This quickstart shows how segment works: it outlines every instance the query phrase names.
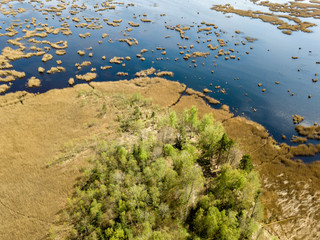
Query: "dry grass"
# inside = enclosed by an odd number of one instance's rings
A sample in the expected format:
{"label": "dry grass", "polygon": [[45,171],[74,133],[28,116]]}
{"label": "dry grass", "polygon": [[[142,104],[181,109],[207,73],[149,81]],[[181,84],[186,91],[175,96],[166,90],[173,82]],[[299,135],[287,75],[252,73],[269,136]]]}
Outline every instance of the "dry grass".
{"label": "dry grass", "polygon": [[265,207],[266,222],[266,228],[272,235],[276,236],[280,239],[320,239],[320,227],[318,223],[320,219],[320,165],[318,161],[308,165],[300,161],[291,160],[294,154],[312,153],[316,152],[317,146],[311,146],[301,145],[298,147],[290,147],[284,144],[279,146],[258,124],[233,118],[223,122],[229,136],[235,139],[238,143],[241,150],[245,153],[250,154],[253,158],[256,170],[260,173],[263,189],[262,199]]}

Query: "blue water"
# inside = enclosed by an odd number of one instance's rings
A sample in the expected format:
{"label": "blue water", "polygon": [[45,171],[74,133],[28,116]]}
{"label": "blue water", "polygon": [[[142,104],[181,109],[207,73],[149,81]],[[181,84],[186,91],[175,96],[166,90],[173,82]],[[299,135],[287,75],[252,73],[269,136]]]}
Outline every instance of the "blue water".
{"label": "blue water", "polygon": [[[61,88],[68,87],[68,79],[78,74],[89,72],[92,67],[97,68],[98,78],[94,81],[114,81],[133,78],[136,72],[152,67],[161,70],[168,70],[174,72],[174,78],[167,78],[184,83],[189,87],[202,91],[205,87],[214,91],[209,95],[230,106],[232,111],[238,115],[244,114],[247,118],[255,121],[265,126],[277,141],[284,142],[281,138],[282,134],[287,136],[286,143],[290,144],[291,137],[296,134],[291,115],[297,114],[305,117],[304,124],[309,125],[320,121],[320,81],[313,83],[312,79],[316,73],[320,76],[320,65],[314,62],[320,61],[320,27],[311,27],[312,33],[293,32],[291,36],[284,34],[274,26],[256,19],[252,19],[232,14],[224,14],[210,9],[213,4],[225,4],[227,1],[209,0],[169,0],[141,0],[129,1],[125,0],[123,5],[116,5],[116,9],[96,13],[94,6],[96,1],[80,1],[74,1],[79,5],[85,3],[88,8],[76,15],[83,22],[82,16],[98,18],[104,29],[93,30],[84,28],[76,28],[69,11],[71,4],[62,13],[63,17],[70,16],[69,20],[65,19],[74,35],[65,36],[60,33],[56,35],[49,34],[45,39],[54,42],[61,40],[68,40],[67,54],[63,56],[57,56],[53,48],[49,52],[54,56],[53,60],[43,63],[41,57],[33,57],[29,59],[22,59],[11,62],[15,70],[27,72],[25,78],[15,80],[8,92],[23,90],[31,92],[44,92],[54,88]],[[58,27],[65,21],[59,22],[60,18],[53,13],[49,13],[47,21],[39,11],[33,10],[33,6],[26,2],[12,2],[14,9],[21,7],[29,10],[24,13],[8,17],[0,14],[0,33],[4,33],[6,28],[15,20],[20,19],[22,23],[27,19],[36,18],[38,23],[47,23],[51,26]],[[229,41],[226,49],[231,48],[235,50],[234,55],[239,56],[240,60],[225,60],[224,57],[214,58],[218,51],[211,51],[206,46],[211,43],[214,47],[217,43],[215,33],[206,36],[206,32],[197,33],[197,25],[201,25],[202,21],[214,23],[219,27],[216,31],[220,33],[219,38]],[[130,46],[116,39],[127,38],[123,34],[130,20],[141,25],[128,33],[129,37],[136,38],[139,42],[138,46]],[[188,50],[212,53],[206,58],[196,58],[196,68],[189,58],[186,62],[178,52]],[[56,60],[62,60],[62,65],[67,71],[50,75],[38,73],[37,69],[40,65],[47,70],[56,65]],[[185,33],[189,40],[181,39],[178,32],[166,29],[164,25],[175,26],[179,24],[193,27]],[[32,75],[42,80],[42,87],[30,89],[26,87],[27,81]],[[125,66],[110,64],[109,60],[115,56],[130,56],[132,61],[124,61]],[[124,20],[119,27],[108,26],[103,18]],[[248,1],[240,0],[236,4],[249,8],[261,8]],[[92,65],[78,71],[74,65],[85,61],[91,61]],[[142,56],[147,60],[142,62],[135,56],[144,48],[150,50]],[[9,37],[0,37],[0,50],[8,45],[6,41]],[[144,18],[151,19],[153,23],[144,23],[140,21],[143,13],[148,15]],[[82,40],[78,34],[90,32],[92,36]],[[59,1],[43,2],[45,6],[55,6]],[[115,74],[120,71],[129,73],[128,77],[120,77]],[[246,36],[257,38],[256,42],[250,43],[245,40]],[[155,47],[162,47],[166,49],[167,54],[162,56],[160,51]],[[100,66],[113,65],[113,69],[105,70],[100,70]],[[311,158],[303,158],[307,162],[319,160],[319,156]],[[82,57],[77,54],[77,50],[86,50],[86,55]],[[218,85],[226,90],[225,94],[213,88]],[[304,19],[320,25],[320,19]],[[109,38],[102,39],[102,33],[110,34]],[[20,33],[13,38],[24,36],[20,29],[16,28]],[[187,46],[187,49],[179,49],[178,43],[182,46]],[[235,34],[235,30],[240,30],[242,34]],[[40,3],[31,3],[39,8]],[[93,53],[93,57],[88,56],[89,51]],[[135,6],[125,6],[133,2]],[[299,56],[294,61],[291,56]],[[101,60],[102,56],[106,56],[106,60]],[[161,56],[164,60],[155,60]],[[76,80],[76,84],[84,82]],[[241,45],[235,46],[235,41]],[[173,60],[179,56],[179,61]],[[258,82],[263,85],[258,88]],[[241,41],[247,42],[242,46]],[[194,45],[193,50],[188,47]],[[278,80],[280,84],[274,84]],[[32,25],[30,30],[35,29]],[[200,43],[195,42],[198,38]],[[93,47],[92,51],[87,49]],[[308,94],[312,96],[309,100]],[[210,43],[206,41],[212,39]],[[32,45],[27,43],[27,47]],[[265,92],[260,91],[265,88]],[[99,44],[100,39],[103,43]]]}

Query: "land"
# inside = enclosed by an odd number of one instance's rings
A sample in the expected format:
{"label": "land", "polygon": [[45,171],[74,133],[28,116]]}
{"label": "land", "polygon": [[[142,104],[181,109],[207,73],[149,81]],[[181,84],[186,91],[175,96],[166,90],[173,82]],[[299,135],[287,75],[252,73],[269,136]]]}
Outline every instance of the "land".
{"label": "land", "polygon": [[[72,195],[76,183],[90,163],[86,158],[87,152],[82,150],[82,146],[88,146],[101,136],[107,140],[114,141],[118,139],[117,106],[113,105],[117,98],[126,96],[139,92],[144,98],[152,98],[153,103],[159,106],[159,109],[171,109],[180,112],[194,104],[199,110],[199,116],[211,112],[216,120],[221,121],[227,133],[236,143],[241,151],[252,156],[255,168],[260,174],[263,190],[262,200],[265,206],[265,229],[271,234],[283,239],[307,239],[319,237],[319,209],[320,163],[316,162],[307,165],[300,161],[293,161],[290,147],[277,144],[269,135],[265,128],[258,124],[241,117],[237,117],[225,110],[212,108],[201,98],[201,92],[188,95],[183,94],[186,89],[185,85],[160,78],[149,78],[145,77],[127,81],[82,84],[60,90],[52,90],[40,95],[24,92],[10,93],[0,97],[0,120],[2,124],[0,140],[1,146],[5,146],[0,149],[1,161],[0,175],[1,185],[1,199],[0,206],[1,218],[0,237],[8,239],[39,239],[48,238],[50,234],[49,230],[60,226],[61,212],[66,206],[67,198]],[[101,95],[105,101],[107,110],[101,115],[102,108]],[[59,160],[67,155],[69,160],[59,164]]]}

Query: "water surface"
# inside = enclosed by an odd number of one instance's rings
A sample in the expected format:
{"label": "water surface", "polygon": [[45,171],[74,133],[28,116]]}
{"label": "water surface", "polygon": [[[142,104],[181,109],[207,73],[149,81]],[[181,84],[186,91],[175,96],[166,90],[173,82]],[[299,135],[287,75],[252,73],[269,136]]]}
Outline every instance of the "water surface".
{"label": "water surface", "polygon": [[[173,72],[175,77],[169,79],[184,83],[189,87],[202,91],[205,87],[213,90],[208,95],[215,98],[228,105],[235,114],[244,116],[265,126],[277,141],[290,143],[291,136],[296,134],[291,115],[297,114],[306,117],[302,124],[309,125],[320,121],[320,82],[311,82],[316,74],[320,75],[320,64],[315,63],[320,60],[320,30],[318,26],[310,28],[311,33],[293,32],[291,36],[284,34],[275,26],[257,19],[253,19],[232,14],[224,14],[210,9],[215,4],[224,4],[228,2],[235,7],[247,10],[261,10],[268,12],[267,8],[255,4],[249,1],[187,0],[164,0],[160,1],[148,0],[122,1],[123,4],[114,3],[117,9],[95,12],[95,5],[101,1],[87,1],[79,0],[73,2],[81,6],[83,2],[88,8],[73,16],[68,10],[77,10],[69,4],[59,17],[54,11],[45,16],[37,10],[41,4],[15,1],[11,2],[13,10],[22,7],[28,11],[12,16],[0,15],[0,33],[6,33],[5,29],[20,18],[22,24],[25,19],[37,18],[37,23],[45,23],[56,28],[66,21],[73,34],[69,36],[48,34],[46,40],[53,42],[64,40],[68,41],[67,55],[57,56],[53,48],[49,52],[54,56],[53,60],[43,63],[40,56],[27,59],[20,59],[12,62],[13,69],[26,72],[26,77],[14,81],[8,92],[23,90],[31,92],[44,92],[54,88],[68,87],[68,79],[78,74],[83,74],[95,67],[98,78],[94,81],[114,81],[133,78],[136,72],[152,67]],[[235,49],[233,54],[241,60],[227,60],[223,57],[214,58],[218,51],[212,51],[206,46],[210,43],[215,46],[218,38],[229,42],[223,49]],[[102,25],[102,29],[91,29],[75,27],[76,23],[70,20],[74,17],[79,17],[81,23],[85,22],[82,16],[95,18]],[[51,74],[39,74],[37,70],[40,65],[47,70],[57,65],[56,60],[62,60],[62,66],[66,68],[66,72]],[[179,52],[211,52],[209,56],[194,59],[184,60]],[[195,26],[184,32],[189,39],[181,39],[179,32],[168,29],[164,25],[177,26]],[[27,81],[32,75],[42,80],[42,87],[30,89],[26,87]],[[124,61],[125,66],[108,63],[113,56],[131,57],[131,61]],[[199,33],[197,26],[206,27],[203,22],[215,24],[218,28],[213,30],[208,36],[205,31]],[[135,38],[139,41],[138,45],[129,46],[125,43],[117,40],[129,37]],[[123,36],[130,20],[141,26]],[[104,18],[108,18],[110,22],[116,19],[123,19],[119,27],[108,26]],[[0,50],[7,46],[18,48],[5,42],[10,38],[2,35],[0,43]],[[91,61],[92,65],[79,70],[73,65],[85,61]],[[56,6],[60,1],[42,1],[45,7]],[[143,49],[149,49],[143,56],[146,60],[142,61],[135,56]],[[26,28],[27,22],[12,39],[24,36],[22,29]],[[78,34],[88,32],[92,35],[82,40]],[[151,24],[140,21],[144,13],[146,18],[152,20]],[[117,72],[128,72],[128,76],[124,77],[116,76]],[[112,65],[113,69],[101,70],[99,66]],[[86,50],[86,56],[78,56],[77,50]],[[244,38],[248,36],[258,39],[250,43]],[[319,25],[320,19],[305,19]],[[20,41],[26,44],[27,49],[33,45],[25,40]],[[166,55],[161,54],[162,50],[156,50],[157,47],[165,48]],[[307,161],[319,160],[319,157],[303,159]],[[102,40],[102,33],[106,33],[110,36]],[[288,139],[282,140],[281,135],[286,135]],[[219,37],[215,36],[214,31],[220,33]],[[93,57],[88,56],[89,51],[93,53]],[[69,15],[70,19],[60,19]],[[179,45],[187,48],[179,50]],[[295,61],[291,56],[299,56]],[[1,6],[8,8],[9,3]],[[102,56],[106,56],[106,60],[102,60]],[[76,84],[84,82],[76,80]],[[221,89],[225,89],[225,93],[221,93]],[[242,33],[236,34],[236,29]],[[195,45],[191,50],[189,45]],[[260,88],[257,83],[263,84]],[[45,39],[34,37],[38,40]],[[135,3],[130,7],[129,3]],[[219,85],[220,89],[214,89]],[[241,44],[235,46],[236,42]]]}

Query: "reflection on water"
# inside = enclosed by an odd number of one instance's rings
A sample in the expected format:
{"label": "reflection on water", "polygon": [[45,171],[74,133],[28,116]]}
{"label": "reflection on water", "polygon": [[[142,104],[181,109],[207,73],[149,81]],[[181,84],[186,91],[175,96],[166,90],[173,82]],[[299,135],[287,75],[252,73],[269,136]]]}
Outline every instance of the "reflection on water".
{"label": "reflection on water", "polygon": [[[48,51],[53,55],[53,60],[43,63],[40,56],[24,59],[24,58],[11,62],[15,70],[25,72],[27,77],[13,81],[9,91],[26,90],[32,92],[44,92],[53,88],[63,88],[68,86],[68,79],[78,74],[85,74],[95,67],[98,78],[94,81],[115,81],[127,78],[133,78],[135,73],[152,66],[157,69],[172,71],[175,77],[170,79],[179,81],[199,91],[207,88],[213,90],[208,95],[219,100],[224,104],[228,104],[236,114],[243,115],[264,125],[277,140],[282,141],[282,134],[287,135],[287,144],[295,133],[291,115],[298,114],[305,117],[305,125],[320,121],[319,107],[320,101],[320,83],[311,80],[320,74],[320,65],[315,63],[320,60],[320,50],[318,46],[320,31],[318,27],[311,28],[312,33],[294,32],[290,36],[284,34],[274,26],[257,19],[252,19],[232,14],[225,14],[211,10],[212,4],[222,4],[218,1],[174,0],[168,1],[136,0],[133,7],[128,0],[122,4],[110,3],[115,5],[115,9],[95,11],[103,7],[99,1],[68,1],[60,15],[49,11],[47,15],[42,15],[44,8],[60,6],[61,1],[41,2],[11,2],[13,9],[24,8],[28,11],[12,16],[0,15],[0,33],[6,33],[6,28],[19,19],[22,27],[16,27],[18,34],[13,37],[1,36],[0,49],[9,46],[16,50],[16,46],[8,45],[7,40],[25,36],[22,30],[27,28],[30,22],[25,23],[25,19],[37,18],[37,28],[41,28],[38,23],[45,23],[56,28],[66,22],[73,35],[50,34],[45,38],[33,37],[38,40],[47,40],[51,42],[66,40],[68,44],[66,55],[56,56],[54,48]],[[66,71],[53,74],[39,74],[37,70],[40,66],[47,70],[57,66],[56,60],[61,60]],[[216,57],[218,50],[209,50],[208,44],[217,45],[217,39],[223,39],[226,46],[218,46],[231,54]],[[42,85],[38,88],[27,89],[26,84],[31,75],[41,79]],[[245,9],[261,10],[262,6],[258,6],[249,1],[237,1],[237,7],[241,6]],[[132,57],[130,61],[124,60],[123,64],[110,64],[109,60],[115,56]],[[185,59],[183,57],[194,52],[210,52],[210,56]],[[117,40],[126,38],[135,38],[140,43],[131,46]],[[85,23],[90,24],[95,22],[96,27],[102,25],[102,29],[89,29],[78,24]],[[89,60],[92,65],[78,69],[74,64]],[[107,22],[122,19],[118,27],[111,27]],[[28,53],[34,44],[22,39]],[[143,54],[145,62],[135,56],[143,49],[149,50]],[[180,28],[187,27],[183,32],[186,38],[182,39],[177,28],[178,23]],[[140,27],[129,27],[129,21],[140,24]],[[111,69],[101,71],[100,66],[112,65]],[[118,71],[129,73],[126,77],[117,76]],[[258,39],[252,43],[245,40],[248,36]],[[81,39],[79,35],[89,32],[91,36]],[[78,56],[77,50],[85,50],[85,56]],[[225,60],[225,56],[235,55],[236,59]],[[212,27],[210,31],[199,31],[200,28]],[[205,23],[214,23],[217,28],[205,25]],[[141,18],[149,19],[153,22],[141,22]],[[8,4],[2,4],[1,8],[10,9]],[[80,22],[71,21],[73,17],[78,17]],[[102,38],[102,33],[107,33],[110,37]],[[312,19],[313,22],[319,24],[320,20]],[[70,10],[79,12],[71,15]],[[83,2],[87,9],[81,9]],[[92,18],[86,22],[83,17]],[[35,45],[42,48],[45,44]],[[41,9],[42,13],[33,9]],[[36,29],[32,25],[29,30]],[[299,59],[291,59],[295,55]],[[76,80],[76,84],[84,82]],[[162,54],[165,48],[166,55]],[[101,59],[104,55],[106,60]],[[239,34],[234,32],[240,30]]]}

